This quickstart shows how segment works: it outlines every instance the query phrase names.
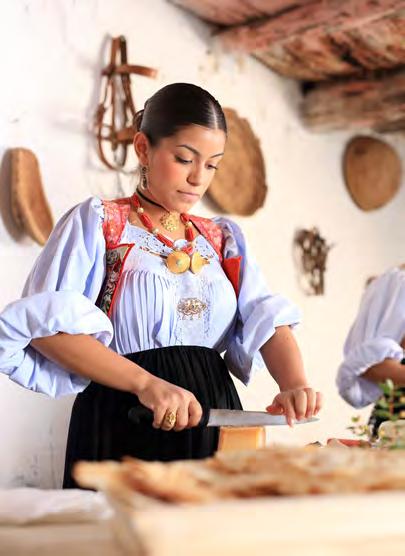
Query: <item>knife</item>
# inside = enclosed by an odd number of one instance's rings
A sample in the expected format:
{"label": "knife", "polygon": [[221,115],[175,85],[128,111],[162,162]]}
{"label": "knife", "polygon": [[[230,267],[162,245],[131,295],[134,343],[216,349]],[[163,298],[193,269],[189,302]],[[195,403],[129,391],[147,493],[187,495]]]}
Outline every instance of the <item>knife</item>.
{"label": "knife", "polygon": [[[252,411],[221,409],[212,409],[208,407],[203,407],[203,415],[197,427],[217,427],[222,426],[237,427],[273,426],[288,425],[285,415],[273,415],[264,411]],[[147,423],[152,424],[153,420],[153,411],[141,405],[131,408],[128,412],[128,418],[135,424],[140,424]],[[312,417],[293,421],[294,424],[304,424],[318,421],[318,418]]]}

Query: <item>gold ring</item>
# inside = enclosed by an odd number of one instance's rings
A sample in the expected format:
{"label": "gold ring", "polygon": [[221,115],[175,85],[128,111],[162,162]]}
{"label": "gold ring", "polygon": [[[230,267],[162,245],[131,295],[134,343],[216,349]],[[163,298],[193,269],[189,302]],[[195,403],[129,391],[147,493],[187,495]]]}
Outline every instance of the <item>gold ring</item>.
{"label": "gold ring", "polygon": [[177,419],[177,416],[175,411],[167,411],[165,416],[164,423],[166,425],[171,428],[174,427],[175,424]]}

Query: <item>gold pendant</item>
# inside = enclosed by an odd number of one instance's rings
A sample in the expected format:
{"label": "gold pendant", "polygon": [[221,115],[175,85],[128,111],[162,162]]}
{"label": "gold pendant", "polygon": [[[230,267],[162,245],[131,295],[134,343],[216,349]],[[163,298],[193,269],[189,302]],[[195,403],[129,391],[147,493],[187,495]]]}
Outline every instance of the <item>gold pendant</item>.
{"label": "gold pendant", "polygon": [[196,252],[191,256],[191,259],[190,270],[195,274],[199,273],[203,267],[204,265],[209,264],[209,261],[200,255],[200,253]]}
{"label": "gold pendant", "polygon": [[174,250],[168,255],[166,260],[166,264],[169,270],[173,273],[178,274],[183,273],[190,269],[195,275],[200,272],[204,265],[209,264],[209,261],[203,257],[196,251],[191,257],[183,251],[179,250]]}
{"label": "gold pendant", "polygon": [[179,251],[173,251],[167,256],[166,263],[169,270],[173,273],[178,274],[183,273],[190,268],[191,260],[189,255],[183,251],[177,250]]}
{"label": "gold pendant", "polygon": [[162,225],[166,230],[171,232],[176,231],[179,227],[180,220],[180,216],[179,213],[175,212],[167,212],[159,220]]}

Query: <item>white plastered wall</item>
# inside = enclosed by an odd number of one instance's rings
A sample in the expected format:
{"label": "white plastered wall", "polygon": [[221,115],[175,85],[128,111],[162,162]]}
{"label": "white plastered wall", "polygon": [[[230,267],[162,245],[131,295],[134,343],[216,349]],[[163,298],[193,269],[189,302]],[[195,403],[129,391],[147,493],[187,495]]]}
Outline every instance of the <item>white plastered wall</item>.
{"label": "white plastered wall", "polygon": [[[240,59],[214,50],[209,28],[193,17],[163,0],[88,0],[82,3],[71,0],[3,0],[0,4],[0,54],[3,80],[0,90],[0,159],[8,148],[20,146],[31,148],[39,157],[45,190],[56,219],[70,207],[91,195],[111,197],[119,194],[117,177],[102,168],[96,156],[89,133],[91,119],[99,94],[99,69],[107,60],[106,39],[108,35],[125,34],[129,41],[130,62],[159,68],[159,78],[155,81],[140,77],[133,79],[133,88],[138,107],[159,87],[174,81],[193,82],[209,89],[223,105],[236,108],[240,115],[248,118],[261,142],[268,176],[269,193],[264,208],[250,218],[235,218],[241,224],[272,289],[284,293],[301,307],[305,319],[297,332],[311,383],[325,394],[325,406],[319,423],[297,427],[291,431],[279,428],[270,430],[269,440],[302,443],[347,434],[350,416],[357,413],[340,399],[334,385],[336,370],[341,358],[343,341],[356,311],[366,278],[402,261],[405,232],[403,221],[405,194],[404,189],[383,209],[371,214],[359,212],[346,193],[341,174],[341,154],[350,133],[313,134],[304,129],[297,116],[299,92],[295,83],[284,80],[251,58]],[[0,486],[30,485],[48,487],[60,486],[71,398],[52,400],[22,389],[0,375]],[[297,228],[315,226],[334,247],[329,255],[325,296],[307,298],[299,288],[292,256],[292,238]],[[29,239],[12,237],[7,226],[0,220],[0,308],[19,296],[26,276],[41,249]],[[246,408],[263,409],[278,389],[264,371],[257,375],[248,389],[239,387]],[[404,141],[400,136],[387,138],[403,155]],[[206,217],[214,213],[203,202],[198,211]],[[125,178],[120,186],[127,194],[134,185]]]}

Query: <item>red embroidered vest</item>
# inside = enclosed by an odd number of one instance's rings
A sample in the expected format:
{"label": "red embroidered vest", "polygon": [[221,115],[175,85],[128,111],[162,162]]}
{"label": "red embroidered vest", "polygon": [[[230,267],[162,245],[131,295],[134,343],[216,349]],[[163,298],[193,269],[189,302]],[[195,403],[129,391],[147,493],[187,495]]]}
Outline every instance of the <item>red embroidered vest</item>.
{"label": "red embroidered vest", "polygon": [[[97,304],[109,317],[111,313],[126,259],[134,244],[123,244],[119,242],[131,209],[130,198],[123,198],[111,201],[103,201],[104,211],[103,231],[106,243],[106,276],[97,301]],[[239,280],[241,257],[223,258],[224,239],[221,227],[208,219],[190,215],[190,219],[199,231],[211,245],[217,254],[225,274],[231,282],[237,296],[239,291]]]}

